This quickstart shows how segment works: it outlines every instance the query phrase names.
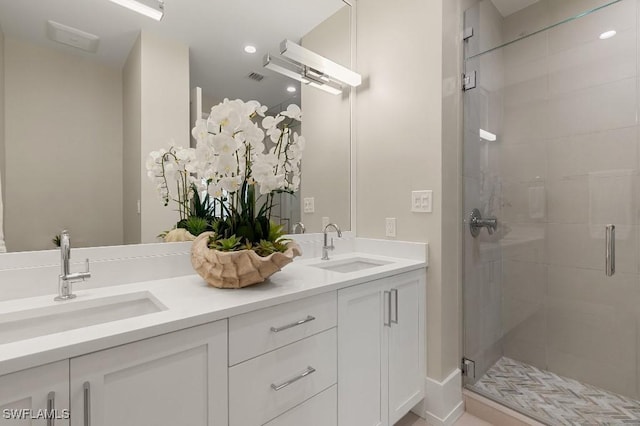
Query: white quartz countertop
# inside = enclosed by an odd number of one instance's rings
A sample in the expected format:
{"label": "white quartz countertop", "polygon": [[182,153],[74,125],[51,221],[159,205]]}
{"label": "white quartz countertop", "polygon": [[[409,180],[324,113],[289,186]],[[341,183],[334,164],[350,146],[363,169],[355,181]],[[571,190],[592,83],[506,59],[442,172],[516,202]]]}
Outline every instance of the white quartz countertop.
{"label": "white quartz countertop", "polygon": [[[321,262],[319,258],[307,259],[297,259],[263,283],[241,289],[218,289],[208,286],[198,274],[108,287],[82,290],[80,286],[73,288],[78,298],[63,302],[53,302],[53,295],[11,300],[0,302],[0,317],[11,318],[26,310],[43,308],[75,303],[130,293],[148,292],[168,309],[158,312],[8,343],[0,344],[0,375],[81,355],[237,315],[291,301],[426,267],[426,261],[383,256],[355,252],[331,256],[332,261],[361,257],[389,263],[360,271],[344,273],[326,270],[312,266]],[[10,323],[0,323],[0,327],[11,327]]]}

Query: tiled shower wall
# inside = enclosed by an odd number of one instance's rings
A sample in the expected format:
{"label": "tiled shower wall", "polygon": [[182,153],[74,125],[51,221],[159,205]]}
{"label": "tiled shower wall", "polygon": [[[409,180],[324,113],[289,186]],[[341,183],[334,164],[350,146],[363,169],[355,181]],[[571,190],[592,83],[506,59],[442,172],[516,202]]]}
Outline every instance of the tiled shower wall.
{"label": "tiled shower wall", "polygon": [[[491,237],[484,230],[476,240],[465,229],[464,301],[465,317],[465,355],[476,360],[477,378],[502,355],[638,399],[638,326],[640,303],[638,208],[639,133],[638,128],[638,80],[639,0],[623,0],[590,15],[544,31],[467,61],[466,70],[478,70],[478,87],[465,94],[464,198],[466,215],[474,207],[499,220],[500,230]],[[504,19],[488,0],[484,0],[466,14],[467,24],[474,24],[476,36],[469,42],[467,57],[589,8],[602,5],[604,1],[541,1]],[[606,278],[604,270],[604,226],[610,222],[616,225],[616,275]],[[480,141],[478,128],[497,134],[496,142]],[[598,38],[600,33],[614,28],[618,35],[605,41]]]}

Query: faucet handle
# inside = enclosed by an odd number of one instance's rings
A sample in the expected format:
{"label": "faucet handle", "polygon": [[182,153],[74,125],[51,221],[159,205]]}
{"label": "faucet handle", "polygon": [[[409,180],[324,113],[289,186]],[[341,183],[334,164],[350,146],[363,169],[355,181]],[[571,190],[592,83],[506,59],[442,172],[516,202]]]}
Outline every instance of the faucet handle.
{"label": "faucet handle", "polygon": [[[89,258],[85,258],[85,269],[84,273],[89,275],[90,278],[90,263]],[[84,281],[84,278],[83,279]]]}
{"label": "faucet handle", "polygon": [[334,243],[334,239],[335,238],[331,237],[331,243],[329,247],[331,250],[335,249]]}

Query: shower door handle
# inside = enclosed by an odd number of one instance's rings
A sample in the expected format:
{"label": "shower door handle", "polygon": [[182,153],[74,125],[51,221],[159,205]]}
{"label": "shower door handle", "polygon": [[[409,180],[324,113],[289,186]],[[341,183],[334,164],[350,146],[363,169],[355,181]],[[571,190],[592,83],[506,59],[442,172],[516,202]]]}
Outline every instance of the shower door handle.
{"label": "shower door handle", "polygon": [[495,217],[483,218],[480,211],[476,208],[474,208],[469,218],[469,227],[471,234],[474,238],[477,238],[482,228],[486,228],[489,234],[492,235],[496,231],[497,227],[497,220]]}
{"label": "shower door handle", "polygon": [[606,225],[605,240],[606,247],[605,252],[605,270],[606,276],[610,277],[615,274],[615,225],[610,224]]}

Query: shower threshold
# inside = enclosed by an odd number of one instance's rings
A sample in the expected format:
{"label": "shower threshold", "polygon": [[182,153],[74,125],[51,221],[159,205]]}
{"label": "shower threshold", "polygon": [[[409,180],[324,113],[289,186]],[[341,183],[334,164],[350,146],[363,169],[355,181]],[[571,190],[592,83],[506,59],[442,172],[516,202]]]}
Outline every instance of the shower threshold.
{"label": "shower threshold", "polygon": [[503,356],[473,385],[468,386],[469,389],[543,423],[551,425],[591,425],[640,424],[640,402],[575,380],[566,378],[555,374]]}

